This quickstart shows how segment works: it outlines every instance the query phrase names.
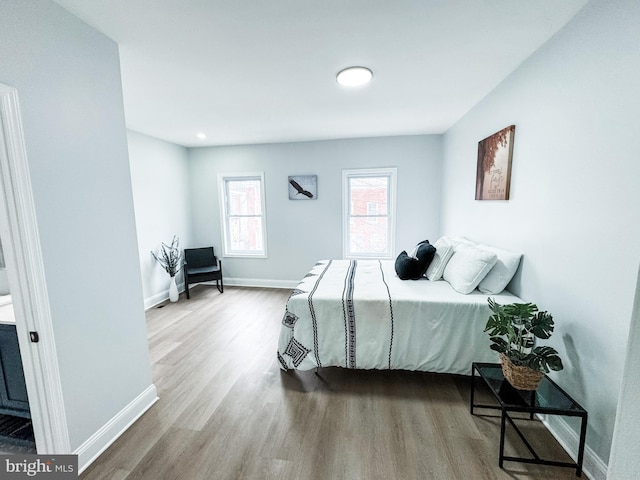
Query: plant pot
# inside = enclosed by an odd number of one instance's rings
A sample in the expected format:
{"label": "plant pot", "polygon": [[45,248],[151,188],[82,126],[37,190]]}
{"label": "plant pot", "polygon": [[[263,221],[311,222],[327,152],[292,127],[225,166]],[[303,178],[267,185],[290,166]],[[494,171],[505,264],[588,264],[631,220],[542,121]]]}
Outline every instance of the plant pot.
{"label": "plant pot", "polygon": [[514,365],[508,357],[502,353],[500,354],[503,375],[508,382],[515,388],[519,390],[528,390],[526,391],[536,390],[540,382],[544,376],[544,373],[537,371],[525,366]]}

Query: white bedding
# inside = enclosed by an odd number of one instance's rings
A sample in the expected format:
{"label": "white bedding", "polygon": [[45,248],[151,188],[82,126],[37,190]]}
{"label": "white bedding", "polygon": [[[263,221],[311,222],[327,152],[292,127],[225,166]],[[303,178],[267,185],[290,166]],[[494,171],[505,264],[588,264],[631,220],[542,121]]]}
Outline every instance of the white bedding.
{"label": "white bedding", "polygon": [[[281,368],[305,370],[329,366],[364,369],[398,369],[460,374],[471,374],[471,362],[498,362],[497,354],[489,348],[489,337],[483,330],[490,313],[487,303],[488,296],[476,290],[467,295],[459,294],[444,280],[433,282],[426,279],[402,281],[396,276],[393,261],[364,260],[326,260],[317,263],[295,289],[288,301],[279,339],[278,357]],[[505,290],[500,294],[490,296],[501,304],[523,301]]]}

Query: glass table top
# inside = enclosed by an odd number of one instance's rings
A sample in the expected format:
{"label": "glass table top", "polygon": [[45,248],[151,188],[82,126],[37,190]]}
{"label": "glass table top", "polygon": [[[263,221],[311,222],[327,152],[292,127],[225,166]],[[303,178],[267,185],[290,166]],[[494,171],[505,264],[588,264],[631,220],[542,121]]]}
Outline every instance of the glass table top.
{"label": "glass table top", "polygon": [[553,413],[575,415],[587,414],[585,410],[554,382],[545,375],[535,391],[524,391],[515,389],[504,378],[500,364],[486,363],[474,363],[473,365],[476,370],[485,381],[500,403],[502,407],[510,410],[529,411],[535,411],[541,413]]}

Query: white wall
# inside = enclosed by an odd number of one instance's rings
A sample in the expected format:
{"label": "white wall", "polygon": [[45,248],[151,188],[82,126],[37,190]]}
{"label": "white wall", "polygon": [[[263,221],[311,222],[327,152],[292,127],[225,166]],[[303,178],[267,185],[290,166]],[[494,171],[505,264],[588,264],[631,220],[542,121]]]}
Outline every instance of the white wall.
{"label": "white wall", "polygon": [[0,0],[0,82],[16,88],[20,98],[25,137],[60,370],[71,448],[77,449],[142,393],[152,388],[138,257],[117,45],[49,0],[31,1]]}
{"label": "white wall", "polygon": [[640,471],[640,458],[637,453],[638,433],[640,426],[640,411],[638,407],[638,399],[640,399],[640,272],[639,272],[627,351],[627,356],[623,373],[623,378],[614,431],[608,474],[607,478],[613,480],[636,480]]}
{"label": "white wall", "polygon": [[[169,245],[174,235],[179,237],[181,250],[190,243],[190,221],[188,181],[188,154],[186,148],[130,130],[127,133],[138,242],[143,293],[146,308],[153,306],[168,298],[168,294],[170,277],[153,258],[150,251],[158,252],[162,241]],[[175,277],[180,291],[182,288],[183,276],[181,272]]]}
{"label": "white wall", "polygon": [[[193,239],[194,246],[214,245],[216,252],[222,253],[222,243],[217,180],[217,173],[264,171],[267,218],[268,259],[223,258],[223,272],[228,282],[235,283],[280,286],[295,286],[299,280],[318,259],[342,258],[342,170],[353,168],[398,166],[398,204],[396,250],[410,249],[419,241],[426,238],[435,241],[439,228],[441,161],[441,136],[404,136],[326,141],[203,148],[189,150],[189,161]],[[314,174],[318,176],[318,199],[309,201],[288,200],[288,175]]]}
{"label": "white wall", "polygon": [[[551,342],[562,354],[566,369],[553,377],[589,411],[588,446],[604,463],[608,460],[639,262],[640,163],[637,156],[640,149],[640,54],[640,3],[635,0],[593,0],[558,34],[531,57],[444,136],[443,233],[460,234],[525,253],[521,273],[514,286],[517,294],[554,314],[557,329]],[[510,201],[474,201],[477,141],[511,124],[516,126]]]}

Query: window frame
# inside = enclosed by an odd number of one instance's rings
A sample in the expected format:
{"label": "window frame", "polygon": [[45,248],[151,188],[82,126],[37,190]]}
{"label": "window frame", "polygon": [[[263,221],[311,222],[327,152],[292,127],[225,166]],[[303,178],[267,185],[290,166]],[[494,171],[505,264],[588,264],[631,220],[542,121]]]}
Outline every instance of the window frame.
{"label": "window frame", "polygon": [[[346,169],[342,171],[343,183],[343,258],[348,259],[390,259],[394,258],[395,252],[397,187],[397,167],[385,167],[382,168]],[[388,202],[386,215],[358,215],[358,217],[379,218],[383,217],[387,218],[387,229],[388,241],[387,250],[384,254],[376,253],[367,253],[363,254],[350,252],[350,232],[349,228],[351,216],[351,210],[352,204],[351,199],[350,180],[353,178],[367,178],[370,177],[386,177],[390,180],[388,181],[387,200]]]}
{"label": "window frame", "polygon": [[[222,173],[218,174],[218,185],[220,208],[220,216],[222,237],[223,253],[223,257],[250,258],[268,258],[267,243],[267,220],[266,209],[264,172],[242,172],[240,173]],[[251,180],[258,180],[260,184],[261,215],[228,215],[228,200],[227,189],[229,181],[248,181]],[[259,217],[262,219],[262,250],[256,252],[244,250],[232,250],[229,236],[230,232],[230,225],[229,220],[233,217]]]}

